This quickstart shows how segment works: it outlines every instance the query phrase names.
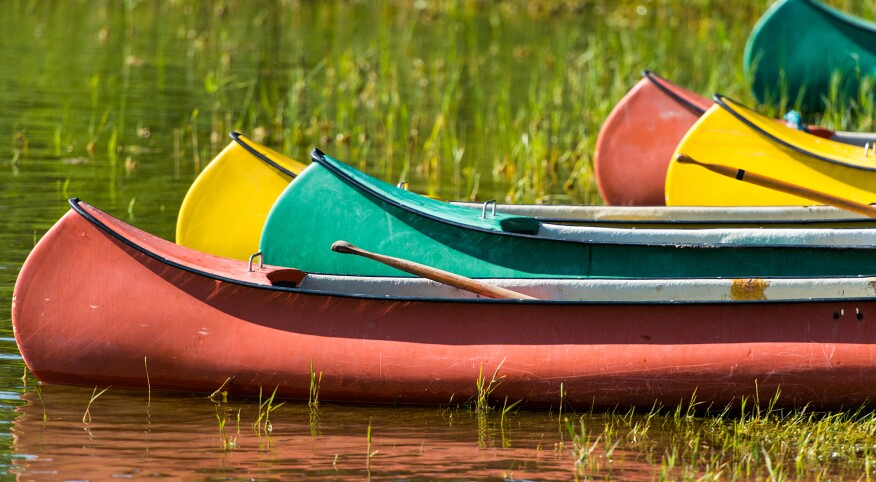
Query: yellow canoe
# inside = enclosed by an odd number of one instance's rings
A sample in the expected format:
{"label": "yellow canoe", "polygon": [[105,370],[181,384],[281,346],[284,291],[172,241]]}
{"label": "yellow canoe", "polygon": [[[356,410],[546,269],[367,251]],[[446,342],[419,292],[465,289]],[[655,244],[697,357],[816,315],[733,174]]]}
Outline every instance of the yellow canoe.
{"label": "yellow canoe", "polygon": [[[231,133],[232,142],[208,164],[191,186],[182,203],[177,221],[176,242],[181,245],[201,251],[226,257],[245,260],[258,251],[259,241],[266,216],[275,200],[297,174],[306,166],[266,147],[255,143],[237,133]],[[254,158],[263,162],[253,162]]]}
{"label": "yellow canoe", "polygon": [[[867,204],[876,202],[876,156],[871,146],[859,147],[810,135],[761,115],[723,96],[715,95],[716,103],[694,124],[676,148],[673,159],[683,153],[701,162],[724,165],[758,174],[853,201]],[[665,188],[666,205],[733,206],[799,206],[813,204],[810,200],[719,175],[699,166],[672,161],[668,169]]]}

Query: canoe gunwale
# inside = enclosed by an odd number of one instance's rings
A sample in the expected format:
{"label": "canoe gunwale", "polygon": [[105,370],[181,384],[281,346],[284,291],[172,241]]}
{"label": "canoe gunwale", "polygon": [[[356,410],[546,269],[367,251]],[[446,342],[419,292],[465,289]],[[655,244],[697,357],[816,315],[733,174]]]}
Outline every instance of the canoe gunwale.
{"label": "canoe gunwale", "polygon": [[[472,303],[507,303],[534,302],[553,304],[568,304],[569,302],[550,300],[498,299],[486,298],[482,299],[407,297],[398,297],[317,290],[311,290],[289,286],[262,284],[247,281],[231,277],[218,275],[181,263],[168,259],[153,251],[135,242],[112,228],[97,218],[81,205],[82,201],[75,197],[68,200],[71,209],[90,223],[127,247],[147,256],[163,264],[175,269],[216,281],[262,290],[331,297],[338,297],[389,302],[438,302],[445,303],[449,302]],[[572,302],[576,304],[623,304],[624,302]],[[664,302],[642,302],[642,304],[661,304]],[[273,272],[280,271],[288,268],[279,267]],[[89,205],[93,209],[100,210]],[[676,303],[671,301],[666,303]]]}
{"label": "canoe gunwale", "polygon": [[703,115],[706,111],[688,101],[667,87],[664,83],[664,79],[652,71],[650,70],[643,70],[641,75],[650,82],[662,92],[683,107],[698,117]]}
{"label": "canoe gunwale", "polygon": [[[606,239],[585,240],[506,231],[492,230],[475,225],[449,219],[419,210],[414,207],[384,195],[380,192],[336,167],[333,163],[339,161],[326,159],[328,156],[318,149],[314,149],[311,155],[314,162],[327,170],[339,180],[366,195],[407,213],[427,219],[433,222],[458,228],[490,235],[579,245],[584,244],[606,246],[672,247],[686,249],[723,249],[727,250],[748,249],[773,249],[778,248],[791,250],[800,249],[814,250],[823,249],[832,250],[839,249],[876,250],[876,244],[833,245],[825,244],[763,244],[747,242],[731,243],[721,243],[698,240],[684,241],[617,241]],[[617,229],[627,231],[622,228],[591,228],[595,231]],[[748,228],[761,234],[762,230],[755,228]],[[790,227],[788,231],[795,231]]]}
{"label": "canoe gunwale", "polygon": [[[467,224],[437,216],[414,208],[389,197],[385,196],[368,185],[364,184],[336,167],[331,161],[326,160],[327,155],[316,147],[311,154],[313,161],[326,169],[342,182],[351,186],[355,189],[364,192],[368,196],[372,197],[403,211],[422,217],[441,224],[457,227],[463,229],[496,235],[526,238],[531,239],[544,239],[535,234],[529,234],[509,231],[488,229],[472,224]],[[530,218],[536,221],[539,219],[529,216],[520,216]],[[566,242],[560,240],[555,241]]]}
{"label": "canoe gunwale", "polygon": [[714,102],[735,117],[738,120],[768,140],[791,150],[812,158],[835,165],[863,171],[876,172],[876,167],[869,167],[845,162],[818,154],[812,152],[797,145],[788,142],[764,130],[742,114],[735,110],[726,103],[723,99],[727,99],[732,102],[743,105],[728,97],[717,93],[713,97]]}
{"label": "canoe gunwale", "polygon": [[275,169],[279,172],[293,179],[297,177],[295,173],[285,168],[272,160],[247,143],[239,132],[233,131],[228,134],[235,142],[258,159],[264,162]]}
{"label": "canoe gunwale", "polygon": [[[818,303],[843,303],[872,301],[872,297],[857,297],[841,298],[835,297],[813,298],[757,299],[723,300],[578,300],[525,299],[456,298],[403,296],[352,293],[340,291],[320,290],[257,283],[208,272],[189,265],[168,259],[134,241],[106,224],[89,212],[77,197],[67,200],[73,211],[97,228],[129,248],[174,269],[215,281],[261,290],[290,293],[308,296],[333,297],[393,303],[400,302],[429,303],[498,304],[517,304],[595,306],[613,305],[646,306],[679,305],[780,304]],[[860,275],[856,276],[814,276],[810,279],[827,279],[834,278],[857,279],[872,277],[874,275]],[[758,279],[775,280],[801,278],[792,276],[759,277]],[[624,278],[620,280],[649,280],[653,278]],[[703,280],[728,279],[720,277],[702,277]],[[359,278],[385,278],[381,276],[355,276]],[[98,209],[86,204],[91,209],[102,212]],[[277,268],[277,272],[286,268]]]}
{"label": "canoe gunwale", "polygon": [[865,32],[869,34],[876,34],[876,23],[871,22],[861,18],[831,7],[815,0],[803,0],[806,4],[831,18],[841,22],[845,25]]}

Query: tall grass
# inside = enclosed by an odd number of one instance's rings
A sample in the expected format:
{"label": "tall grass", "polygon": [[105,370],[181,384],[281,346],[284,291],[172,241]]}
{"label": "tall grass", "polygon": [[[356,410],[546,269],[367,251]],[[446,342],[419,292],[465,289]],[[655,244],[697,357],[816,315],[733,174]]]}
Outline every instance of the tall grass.
{"label": "tall grass", "polygon": [[[770,1],[719,2],[670,0],[638,1],[506,1],[482,3],[460,0],[437,2],[394,0],[379,3],[339,1],[239,4],[217,7],[190,1],[156,3],[134,2],[119,10],[109,1],[87,6],[67,5],[60,14],[97,35],[76,37],[77,50],[65,51],[62,59],[74,64],[64,77],[77,79],[76,103],[59,102],[68,114],[53,122],[45,136],[56,151],[78,156],[88,152],[114,160],[120,150],[142,143],[137,130],[151,126],[150,142],[173,147],[174,173],[184,179],[192,178],[223,147],[228,131],[237,130],[303,161],[314,146],[390,182],[410,181],[410,189],[444,198],[553,203],[600,203],[592,171],[593,149],[602,122],[620,98],[639,80],[642,69],[649,69],[702,94],[720,92],[751,106],[755,104],[742,70],[742,53],[750,30]],[[836,98],[824,115],[803,120],[846,130],[873,129],[872,85],[863,86],[852,107]],[[837,1],[835,6],[869,18],[874,2]],[[112,54],[113,61],[97,67],[84,56],[95,49]],[[122,169],[128,163],[112,162],[110,169]],[[85,112],[83,123],[75,122],[79,111]]]}
{"label": "tall grass", "polygon": [[672,411],[657,407],[639,415],[633,409],[581,414],[569,418],[566,423],[569,439],[568,450],[575,479],[624,479],[626,471],[634,471],[644,462],[663,480],[871,480],[876,459],[876,413],[862,409],[839,412],[819,412],[808,409],[783,410],[775,408],[775,397],[765,406],[749,406],[750,402],[716,411],[706,410],[693,401],[680,404]]}

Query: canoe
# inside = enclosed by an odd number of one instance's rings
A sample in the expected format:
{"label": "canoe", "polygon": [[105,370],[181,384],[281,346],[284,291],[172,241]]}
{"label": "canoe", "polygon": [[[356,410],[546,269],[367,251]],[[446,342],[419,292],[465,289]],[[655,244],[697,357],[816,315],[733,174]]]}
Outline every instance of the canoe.
{"label": "canoe", "polygon": [[709,99],[675,84],[650,71],[643,71],[643,77],[616,105],[604,122],[597,137],[594,153],[594,172],[600,194],[604,202],[611,205],[664,205],[663,189],[665,178],[665,171],[674,148],[687,130],[713,104]]}
{"label": "canoe", "polygon": [[[731,166],[865,204],[876,202],[876,155],[871,147],[858,147],[809,135],[771,120],[726,97],[715,95],[716,105],[709,109],[688,132],[678,145],[674,157],[682,152],[700,161]],[[807,199],[717,175],[698,166],[672,162],[667,171],[665,190],[667,205],[691,205],[710,206],[804,205],[813,204]]]}
{"label": "canoe", "polygon": [[189,189],[181,205],[177,223],[176,238],[178,244],[214,254],[237,259],[246,259],[257,250],[262,225],[272,204],[287,185],[306,166],[266,147],[253,142],[238,133],[231,132],[232,142],[210,162],[198,176]]}
{"label": "canoe", "polygon": [[[700,117],[713,105],[712,101],[678,85],[650,71],[643,71],[643,78],[618,103],[603,123],[596,141],[594,156],[594,172],[600,194],[605,204],[620,205],[656,206],[665,204],[665,187],[666,172],[677,144]],[[834,131],[822,127],[804,126],[810,134],[854,145],[864,146],[866,142],[876,139],[876,134]]]}
{"label": "canoe", "polygon": [[319,401],[419,404],[463,403],[475,396],[478,377],[503,376],[492,393],[493,400],[523,401],[528,408],[568,403],[575,407],[675,405],[696,395],[696,401],[721,406],[760,396],[764,402],[780,390],[779,406],[849,407],[876,400],[876,323],[876,300],[871,296],[875,278],[674,280],[493,280],[544,300],[486,300],[422,279],[324,276],[219,257],[189,249],[145,233],[81,201],[71,199],[71,210],[38,242],[21,269],[13,294],[12,319],[15,337],[25,363],[39,380],[49,383],[210,393],[224,384],[232,397],[276,390],[279,398],[307,400],[312,372],[321,373]]}
{"label": "canoe", "polygon": [[761,103],[777,104],[782,101],[791,106],[799,104],[802,109],[820,111],[826,107],[825,98],[845,106],[849,101],[862,99],[861,95],[872,95],[872,81],[876,73],[876,24],[839,11],[816,0],[779,0],[764,13],[751,32],[744,53],[744,68],[756,99]]}
{"label": "canoe", "polygon": [[362,259],[326,251],[339,238],[369,250],[403,258],[467,276],[506,278],[571,277],[646,277],[650,278],[857,275],[876,272],[876,231],[865,229],[716,229],[687,230],[659,229],[625,229],[556,225],[525,216],[508,215],[448,204],[413,193],[375,179],[315,149],[312,163],[288,186],[269,212],[259,244],[266,264],[295,267],[311,273],[354,275],[402,275],[397,270]]}

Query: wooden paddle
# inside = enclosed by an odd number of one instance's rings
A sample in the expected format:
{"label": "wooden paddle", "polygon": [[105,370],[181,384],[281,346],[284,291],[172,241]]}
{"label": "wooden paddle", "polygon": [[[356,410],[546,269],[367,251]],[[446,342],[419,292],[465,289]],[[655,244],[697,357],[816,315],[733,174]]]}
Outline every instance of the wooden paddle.
{"label": "wooden paddle", "polygon": [[380,262],[396,269],[444,284],[491,298],[506,299],[537,299],[532,297],[513,291],[442,270],[399,258],[373,253],[357,247],[345,241],[340,240],[333,243],[331,249],[335,252],[347,254],[354,254]]}
{"label": "wooden paddle", "polygon": [[831,194],[825,193],[744,170],[724,165],[700,162],[684,154],[680,153],[676,158],[678,163],[698,165],[716,173],[742,181],[811,200],[818,203],[825,204],[867,216],[876,218],[876,206],[845,199]]}

